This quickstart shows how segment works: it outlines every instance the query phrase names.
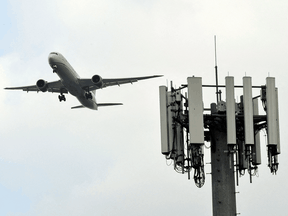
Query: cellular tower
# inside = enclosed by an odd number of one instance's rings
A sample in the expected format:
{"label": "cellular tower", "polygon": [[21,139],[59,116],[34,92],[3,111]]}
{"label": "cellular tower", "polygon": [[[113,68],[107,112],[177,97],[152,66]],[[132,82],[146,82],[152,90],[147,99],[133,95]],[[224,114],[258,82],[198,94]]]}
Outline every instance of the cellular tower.
{"label": "cellular tower", "polygon": [[[197,187],[201,188],[205,183],[204,160],[204,142],[210,142],[211,150],[212,191],[213,209],[213,216],[233,215],[237,214],[236,208],[235,185],[238,184],[238,176],[244,175],[246,170],[250,177],[250,181],[252,184],[252,178],[257,172],[258,167],[261,163],[261,154],[260,150],[261,146],[259,132],[262,130],[266,131],[267,136],[267,140],[266,144],[267,148],[268,166],[272,174],[276,174],[278,167],[278,156],[280,152],[279,120],[278,103],[278,91],[275,85],[275,77],[267,77],[265,85],[257,86],[252,86],[252,78],[248,76],[244,76],[241,85],[235,85],[234,81],[234,77],[228,75],[225,79],[225,85],[218,85],[218,76],[216,54],[215,55],[215,65],[216,85],[202,85],[202,77],[187,77],[187,84],[183,84],[178,88],[173,88],[172,81],[170,90],[167,86],[159,86],[160,104],[161,136],[161,151],[165,158],[173,161],[175,171],[182,173],[188,173],[188,180],[192,172],[194,181]],[[203,88],[216,88],[216,101],[211,103],[209,108],[204,107],[202,94]],[[243,90],[238,103],[235,98],[235,88]],[[259,103],[262,103],[262,105],[265,115],[259,115]],[[252,89],[256,89],[258,93],[254,96]],[[222,99],[223,95],[221,89],[225,92],[225,100]]]}

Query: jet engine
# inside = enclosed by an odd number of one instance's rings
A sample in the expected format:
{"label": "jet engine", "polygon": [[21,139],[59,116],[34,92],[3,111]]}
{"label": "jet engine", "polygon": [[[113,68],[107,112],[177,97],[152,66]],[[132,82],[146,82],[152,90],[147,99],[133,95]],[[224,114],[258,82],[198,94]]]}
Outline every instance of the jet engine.
{"label": "jet engine", "polygon": [[36,83],[36,85],[39,90],[43,92],[46,92],[48,88],[47,83],[48,82],[42,79],[39,79]]}
{"label": "jet engine", "polygon": [[103,84],[102,77],[98,75],[96,75],[92,76],[92,79],[91,79],[94,84],[100,88],[104,85]]}

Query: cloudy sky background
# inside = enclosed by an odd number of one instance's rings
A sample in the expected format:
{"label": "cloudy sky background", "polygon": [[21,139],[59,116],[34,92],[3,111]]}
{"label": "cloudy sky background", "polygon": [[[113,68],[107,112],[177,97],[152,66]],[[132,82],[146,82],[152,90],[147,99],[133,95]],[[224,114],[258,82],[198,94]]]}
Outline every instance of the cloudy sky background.
{"label": "cloudy sky background", "polygon": [[[202,189],[197,188],[192,180],[188,181],[187,176],[176,173],[171,166],[167,166],[165,159],[160,152],[160,131],[158,87],[172,80],[176,86],[186,83],[187,76],[201,76],[204,84],[214,84],[214,35],[217,35],[217,44],[219,83],[223,84],[226,75],[235,76],[235,83],[240,85],[245,74],[252,77],[253,85],[263,85],[268,75],[276,77],[276,84],[279,90],[281,141],[282,145],[279,170],[276,176],[272,176],[267,166],[265,140],[262,132],[262,164],[259,169],[259,178],[254,177],[251,185],[247,174],[240,179],[240,185],[237,189],[237,211],[244,215],[286,215],[287,196],[287,148],[285,143],[288,138],[285,132],[287,125],[287,108],[288,30],[288,1],[235,1],[149,0],[145,1],[119,0],[94,1],[84,0],[45,0],[5,1],[0,2],[0,87],[31,85],[41,78],[50,81],[59,80],[48,65],[48,54],[52,51],[58,51],[64,55],[81,77],[89,78],[96,74],[109,78],[162,74],[164,77],[97,91],[97,102],[123,102],[125,106],[101,108],[96,112],[88,109],[70,110],[80,102],[69,94],[66,102],[59,103],[57,94],[43,93],[27,93],[19,91],[0,91],[0,215],[15,216],[55,215],[59,216],[94,215],[212,215],[211,176],[206,174],[206,183]],[[215,90],[204,90],[204,103],[207,108],[215,99]],[[205,150],[205,162],[210,162],[209,150]],[[210,173],[210,165],[205,165],[205,172]],[[237,98],[242,93],[237,91]],[[254,90],[253,95],[260,94]]]}

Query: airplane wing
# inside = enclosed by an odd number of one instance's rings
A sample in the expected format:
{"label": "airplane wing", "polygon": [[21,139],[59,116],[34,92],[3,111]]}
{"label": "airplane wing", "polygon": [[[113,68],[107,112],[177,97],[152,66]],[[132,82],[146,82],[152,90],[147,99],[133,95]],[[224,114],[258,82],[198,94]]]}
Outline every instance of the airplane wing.
{"label": "airplane wing", "polygon": [[87,88],[92,91],[93,90],[94,90],[107,87],[112,86],[118,85],[119,86],[123,84],[131,83],[132,84],[140,80],[148,79],[153,78],[160,77],[163,75],[156,75],[152,76],[139,77],[123,78],[118,78],[102,79],[102,86],[100,87],[94,83],[93,83],[91,79],[79,79],[79,82],[82,88],[85,89]]}
{"label": "airplane wing", "polygon": [[[49,82],[46,83],[47,87],[47,91],[49,92],[64,93],[68,93],[68,90],[65,88],[60,80],[57,81]],[[8,87],[3,89],[12,90],[21,90],[29,92],[30,91],[35,91],[37,92],[42,91],[38,89],[36,85],[30,85],[32,86],[15,87]]]}

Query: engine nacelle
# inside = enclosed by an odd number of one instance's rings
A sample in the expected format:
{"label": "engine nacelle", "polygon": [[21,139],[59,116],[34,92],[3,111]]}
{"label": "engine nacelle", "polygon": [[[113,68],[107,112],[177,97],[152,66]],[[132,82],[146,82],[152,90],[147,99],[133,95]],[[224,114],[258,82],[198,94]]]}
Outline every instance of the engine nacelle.
{"label": "engine nacelle", "polygon": [[43,92],[46,92],[48,88],[47,83],[48,82],[42,79],[39,79],[36,83],[36,85],[39,90]]}
{"label": "engine nacelle", "polygon": [[98,75],[96,75],[92,76],[92,79],[91,79],[94,84],[100,88],[104,85],[103,84],[102,77]]}

